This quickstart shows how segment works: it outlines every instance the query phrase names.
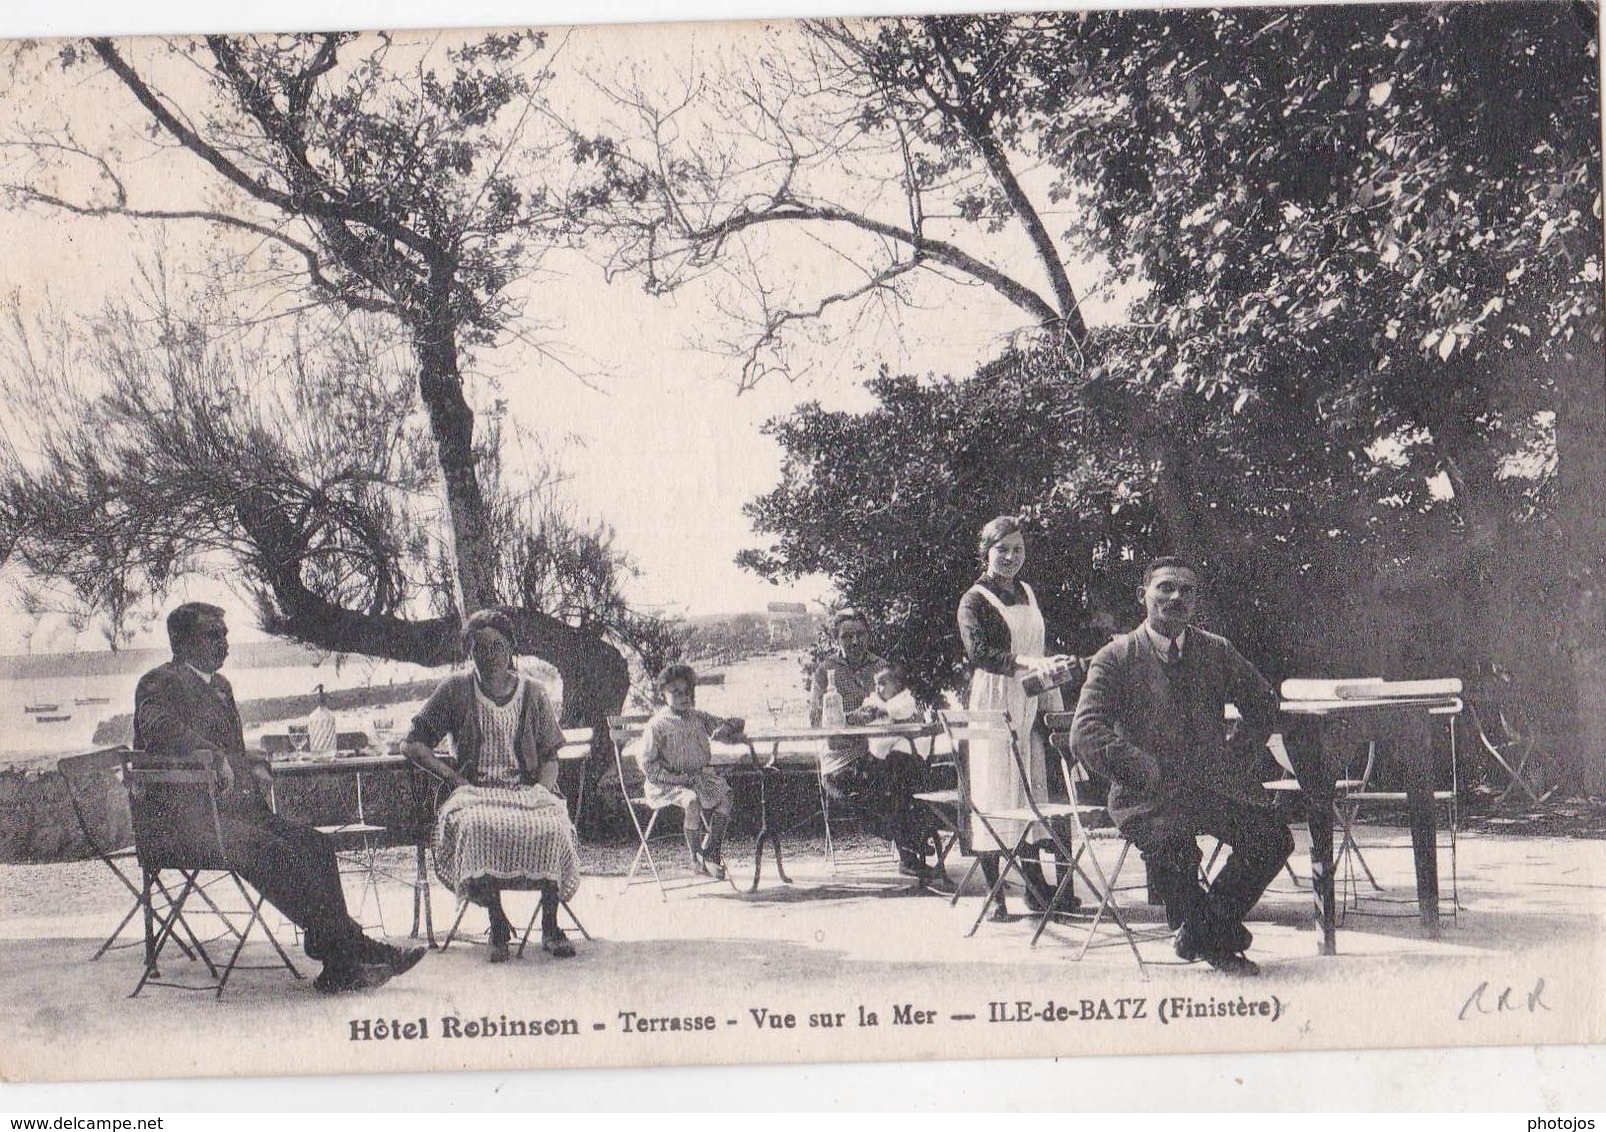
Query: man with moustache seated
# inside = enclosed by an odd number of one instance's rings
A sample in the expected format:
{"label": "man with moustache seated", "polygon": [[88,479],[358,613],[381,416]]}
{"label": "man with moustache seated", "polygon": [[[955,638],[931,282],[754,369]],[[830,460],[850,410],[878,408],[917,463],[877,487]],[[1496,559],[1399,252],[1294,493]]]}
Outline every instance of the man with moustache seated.
{"label": "man with moustache seated", "polygon": [[[173,660],[145,673],[136,687],[134,721],[135,745],[152,755],[187,755],[200,751],[213,751],[219,792],[218,823],[229,866],[303,931],[306,955],[324,965],[313,986],[322,993],[335,994],[378,986],[413,967],[424,956],[424,947],[402,949],[368,938],[348,913],[332,842],[314,829],[279,817],[268,808],[247,765],[241,720],[229,682],[218,671],[229,652],[224,609],[194,601],[176,607],[166,619]],[[159,823],[156,835],[172,838],[178,847],[211,845],[215,837],[208,809],[182,788],[151,788],[146,798]]]}

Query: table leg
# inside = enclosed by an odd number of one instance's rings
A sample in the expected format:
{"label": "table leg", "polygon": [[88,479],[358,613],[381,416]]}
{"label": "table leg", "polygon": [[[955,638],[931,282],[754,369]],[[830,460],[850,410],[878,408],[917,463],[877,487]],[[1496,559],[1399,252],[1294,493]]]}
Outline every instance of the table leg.
{"label": "table leg", "polygon": [[767,787],[769,774],[768,769],[760,768],[757,773],[759,785],[761,822],[755,845],[754,872],[750,892],[756,891],[760,881],[765,845],[770,845],[774,855],[777,874],[783,883],[790,884],[792,880],[785,874],[779,831],[771,826]]}
{"label": "table leg", "polygon": [[1409,808],[1420,920],[1429,938],[1440,938],[1438,865],[1437,860],[1437,826],[1433,788],[1433,750],[1430,731],[1424,727],[1421,734],[1402,744],[1407,796]]}
{"label": "table leg", "polygon": [[1308,825],[1312,841],[1310,855],[1315,920],[1321,933],[1318,954],[1325,956],[1336,956],[1336,913],[1334,884],[1333,813],[1331,800],[1319,800],[1313,797],[1308,799],[1309,808]]}
{"label": "table leg", "polygon": [[1323,733],[1319,727],[1305,720],[1290,724],[1285,734],[1285,745],[1294,770],[1304,792],[1311,843],[1310,857],[1312,876],[1313,915],[1320,934],[1318,955],[1336,956],[1336,910],[1334,886],[1333,837],[1334,813],[1334,779],[1323,751]]}

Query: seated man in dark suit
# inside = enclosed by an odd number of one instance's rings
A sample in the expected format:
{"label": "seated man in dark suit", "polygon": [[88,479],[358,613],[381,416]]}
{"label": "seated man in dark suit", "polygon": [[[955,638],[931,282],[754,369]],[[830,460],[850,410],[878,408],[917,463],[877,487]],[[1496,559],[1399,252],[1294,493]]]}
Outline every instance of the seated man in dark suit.
{"label": "seated man in dark suit", "polygon": [[[1291,854],[1294,842],[1286,824],[1267,803],[1257,770],[1277,715],[1278,701],[1270,685],[1227,639],[1191,626],[1198,596],[1197,571],[1182,559],[1166,556],[1148,565],[1140,592],[1146,611],[1145,624],[1105,645],[1092,660],[1074,716],[1071,745],[1077,758],[1112,782],[1108,808],[1117,827],[1141,852],[1152,886],[1165,902],[1180,958],[1203,960],[1232,975],[1256,975],[1260,969],[1243,955],[1252,940],[1242,921]],[[1198,834],[1210,833],[1231,849],[1230,859],[1207,890],[1201,882]],[[1236,704],[1243,721],[1229,741],[1224,709],[1226,703]]]}
{"label": "seated man in dark suit", "polygon": [[[135,692],[135,745],[152,754],[173,755],[203,750],[215,752],[219,790],[219,826],[229,866],[305,933],[305,953],[325,966],[313,985],[321,992],[333,994],[377,986],[417,964],[425,948],[401,949],[367,938],[348,914],[332,843],[316,830],[278,817],[265,805],[246,760],[241,721],[229,682],[217,672],[229,652],[223,609],[202,603],[188,603],[173,609],[166,620],[174,659],[142,675]],[[149,799],[163,824],[159,834],[175,837],[179,844],[207,845],[215,841],[210,814],[190,796],[176,793]]]}

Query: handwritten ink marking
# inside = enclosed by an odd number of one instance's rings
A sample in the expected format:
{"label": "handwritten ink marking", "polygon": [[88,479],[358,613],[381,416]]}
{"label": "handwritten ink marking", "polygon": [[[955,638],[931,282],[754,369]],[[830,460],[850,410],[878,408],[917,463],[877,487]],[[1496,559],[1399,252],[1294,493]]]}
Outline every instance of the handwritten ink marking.
{"label": "handwritten ink marking", "polygon": [[1537,979],[1532,989],[1524,995],[1514,987],[1508,985],[1501,989],[1491,1005],[1488,999],[1491,992],[1490,983],[1486,980],[1478,985],[1464,1003],[1458,1014],[1458,1021],[1464,1021],[1473,1016],[1517,1012],[1535,1013],[1540,1010],[1551,1012],[1553,1008],[1544,1001],[1545,981],[1542,977]]}

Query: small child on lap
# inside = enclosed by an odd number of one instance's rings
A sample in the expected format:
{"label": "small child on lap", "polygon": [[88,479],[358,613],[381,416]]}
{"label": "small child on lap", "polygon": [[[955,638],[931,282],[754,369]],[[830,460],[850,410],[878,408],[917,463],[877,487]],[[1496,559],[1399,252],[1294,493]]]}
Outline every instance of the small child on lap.
{"label": "small child on lap", "polygon": [[742,719],[723,719],[695,709],[696,673],[688,665],[676,663],[668,665],[657,676],[657,685],[667,704],[650,718],[644,731],[640,761],[646,783],[644,793],[650,802],[682,806],[684,813],[684,833],[693,868],[717,879],[725,878],[721,844],[730,819],[732,792],[725,778],[711,767],[711,740],[726,741],[740,736],[745,725]]}
{"label": "small child on lap", "polygon": [[[899,664],[888,662],[874,674],[875,693],[865,699],[860,707],[846,716],[850,724],[865,725],[883,722],[910,722],[920,719],[920,709],[912,692],[907,688],[905,673]],[[874,738],[869,741],[870,753],[876,758],[885,760],[902,740],[894,738]]]}

